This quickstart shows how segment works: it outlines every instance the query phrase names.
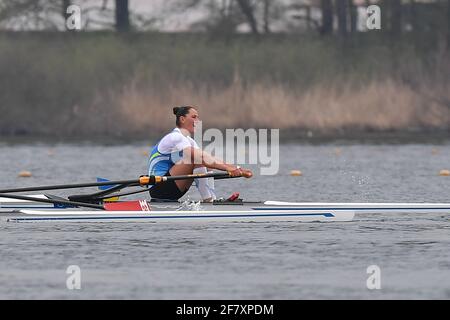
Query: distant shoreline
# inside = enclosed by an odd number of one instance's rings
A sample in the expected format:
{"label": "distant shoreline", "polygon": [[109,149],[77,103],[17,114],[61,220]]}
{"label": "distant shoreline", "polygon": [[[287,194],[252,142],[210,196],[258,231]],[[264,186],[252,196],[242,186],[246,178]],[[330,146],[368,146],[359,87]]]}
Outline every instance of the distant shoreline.
{"label": "distant shoreline", "polygon": [[342,50],[340,42],[334,38],[283,36],[274,35],[259,41],[243,36],[224,41],[212,40],[206,35],[192,34],[133,34],[132,39],[109,33],[85,33],[67,35],[56,33],[0,33],[0,69],[0,136],[17,141],[35,140],[51,141],[56,134],[61,141],[123,141],[150,140],[174,126],[173,107],[187,104],[197,106],[205,128],[281,128],[281,141],[312,143],[326,141],[433,141],[449,135],[450,121],[450,97],[448,88],[450,69],[450,61],[447,55],[437,54],[436,48],[419,45],[406,37],[394,45],[389,40],[375,34],[359,36],[355,45]]}
{"label": "distant shoreline", "polygon": [[[431,130],[421,129],[397,131],[378,131],[348,130],[336,132],[314,132],[309,130],[285,129],[280,129],[280,143],[283,144],[387,144],[445,144],[450,143],[450,128],[440,130],[436,129]],[[108,145],[137,144],[146,144],[151,145],[157,141],[164,133],[149,133],[148,136],[139,135],[115,136],[100,135],[86,136],[81,135],[77,136],[45,135],[28,134],[18,135],[0,135],[0,146],[4,145],[49,144],[84,144],[89,145],[93,144]]]}

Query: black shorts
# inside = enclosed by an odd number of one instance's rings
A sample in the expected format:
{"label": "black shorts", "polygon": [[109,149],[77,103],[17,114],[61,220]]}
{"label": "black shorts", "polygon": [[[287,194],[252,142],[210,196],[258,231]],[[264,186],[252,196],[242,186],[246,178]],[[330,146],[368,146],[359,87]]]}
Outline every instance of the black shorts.
{"label": "black shorts", "polygon": [[[188,190],[183,191],[183,192],[179,190],[174,180],[170,181],[162,182],[157,184],[150,188],[149,192],[151,197],[153,201],[175,201],[182,197]],[[170,176],[169,171],[163,176]]]}

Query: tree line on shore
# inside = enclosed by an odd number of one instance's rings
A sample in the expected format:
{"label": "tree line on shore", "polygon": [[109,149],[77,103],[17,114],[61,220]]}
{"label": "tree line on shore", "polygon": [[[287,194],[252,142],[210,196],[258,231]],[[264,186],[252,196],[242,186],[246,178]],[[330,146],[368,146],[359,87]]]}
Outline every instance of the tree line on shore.
{"label": "tree line on shore", "polygon": [[[52,135],[56,132],[62,135],[146,135],[149,131],[160,132],[173,124],[169,107],[182,104],[195,104],[201,106],[207,125],[218,127],[271,127],[329,132],[360,130],[408,130],[416,128],[428,130],[450,128],[450,83],[449,34],[450,0],[359,0],[165,0],[159,13],[142,11],[131,1],[20,0],[14,1],[0,0],[0,127],[0,135]],[[381,7],[381,30],[368,31],[360,28],[357,17],[371,4]],[[161,19],[175,18],[181,21],[193,11],[204,12],[200,20],[187,22],[185,32],[165,32]],[[74,4],[82,4],[83,28],[77,32],[66,31],[67,8]]]}
{"label": "tree line on shore", "polygon": [[186,15],[196,10],[203,14],[201,19],[185,25],[185,31],[205,31],[219,35],[231,35],[243,30],[256,36],[278,32],[294,32],[317,33],[324,36],[336,34],[345,38],[361,31],[358,27],[358,20],[362,9],[376,4],[381,10],[382,31],[398,37],[403,33],[432,33],[450,42],[450,0],[300,0],[167,0],[162,3],[159,10],[152,10],[152,6],[145,12],[128,0],[103,0],[84,2],[69,0],[20,0],[14,1],[0,0],[0,30],[65,30],[64,22],[69,16],[67,8],[73,4],[78,4],[81,8],[84,19],[84,29],[108,29],[120,32],[127,32],[151,30],[164,31],[161,22],[175,15],[187,21]]}

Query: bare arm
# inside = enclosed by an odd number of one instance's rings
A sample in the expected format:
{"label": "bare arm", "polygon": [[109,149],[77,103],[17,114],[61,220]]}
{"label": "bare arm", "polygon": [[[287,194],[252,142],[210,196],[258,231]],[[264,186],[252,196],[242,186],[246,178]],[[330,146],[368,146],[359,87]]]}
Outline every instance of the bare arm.
{"label": "bare arm", "polygon": [[202,165],[206,167],[211,169],[215,169],[229,172],[233,176],[243,176],[249,178],[252,176],[252,172],[250,170],[244,169],[234,165],[225,163],[225,162],[218,158],[213,156],[207,152],[196,148],[191,147],[183,149],[183,161],[190,161],[189,163],[197,165]]}

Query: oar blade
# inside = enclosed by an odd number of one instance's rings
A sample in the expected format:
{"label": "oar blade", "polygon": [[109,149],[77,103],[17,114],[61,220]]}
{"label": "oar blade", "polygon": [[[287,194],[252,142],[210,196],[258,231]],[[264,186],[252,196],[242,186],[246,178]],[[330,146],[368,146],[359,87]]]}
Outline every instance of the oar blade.
{"label": "oar blade", "polygon": [[[103,191],[106,190],[116,187],[118,185],[104,185],[102,186],[98,186],[98,189]],[[111,180],[99,177],[96,178],[97,182],[107,182],[111,181]]]}

